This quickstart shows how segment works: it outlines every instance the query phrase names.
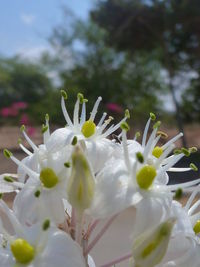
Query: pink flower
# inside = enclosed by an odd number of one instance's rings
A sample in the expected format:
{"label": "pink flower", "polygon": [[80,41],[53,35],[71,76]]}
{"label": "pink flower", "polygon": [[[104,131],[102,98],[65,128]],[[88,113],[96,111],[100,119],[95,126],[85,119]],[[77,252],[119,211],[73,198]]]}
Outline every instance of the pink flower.
{"label": "pink flower", "polygon": [[12,105],[13,108],[18,109],[25,109],[29,106],[28,105],[26,102],[20,101],[18,102],[14,102]]}
{"label": "pink flower", "polygon": [[115,103],[107,103],[106,105],[107,109],[113,112],[118,113],[122,113],[123,111],[122,107],[119,105]]}
{"label": "pink flower", "polygon": [[20,119],[20,124],[23,125],[28,125],[29,123],[29,119],[28,115],[24,113],[24,115],[23,113]]}
{"label": "pink flower", "polygon": [[18,109],[17,109],[13,107],[8,108],[10,109],[10,114],[9,115],[13,117],[16,117],[19,113]]}
{"label": "pink flower", "polygon": [[10,114],[10,108],[9,107],[6,107],[2,108],[0,112],[2,117],[8,117]]}

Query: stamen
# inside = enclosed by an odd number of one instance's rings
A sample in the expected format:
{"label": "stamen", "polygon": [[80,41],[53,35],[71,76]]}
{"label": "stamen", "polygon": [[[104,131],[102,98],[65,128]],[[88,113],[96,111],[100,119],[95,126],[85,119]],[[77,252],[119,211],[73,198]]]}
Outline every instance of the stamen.
{"label": "stamen", "polygon": [[178,189],[179,187],[184,188],[190,187],[198,184],[199,182],[200,184],[200,178],[189,182],[176,184],[177,185],[170,185],[166,186],[170,189],[169,190],[173,191]]}
{"label": "stamen", "polygon": [[65,105],[65,101],[63,96],[62,95],[61,102],[61,106],[63,114],[68,125],[73,128],[73,125],[71,120],[69,116]]}
{"label": "stamen", "polygon": [[161,163],[169,154],[174,148],[174,145],[173,144],[167,148],[157,160],[155,164],[156,168],[161,164]]}
{"label": "stamen", "polygon": [[200,205],[200,200],[198,200],[188,211],[188,215],[191,216]]}
{"label": "stamen", "polygon": [[28,175],[32,177],[37,179],[38,178],[38,174],[37,173],[33,171],[23,163],[13,156],[10,157],[13,162],[15,162],[15,164],[16,164],[25,170]]}
{"label": "stamen", "polygon": [[149,118],[146,124],[143,136],[142,141],[142,147],[145,147],[147,136],[147,135],[149,128],[151,120],[151,118]]}
{"label": "stamen", "polygon": [[119,129],[122,123],[126,121],[127,117],[124,118],[117,124],[111,129],[109,129],[104,133],[104,137],[106,137],[113,133],[114,132],[118,129]]}
{"label": "stamen", "polygon": [[150,151],[153,141],[154,140],[156,135],[157,129],[154,129],[147,143],[143,153],[145,160],[146,161],[148,157]]}
{"label": "stamen", "polygon": [[122,132],[122,142],[124,155],[125,163],[130,174],[131,169],[130,165],[130,161],[129,157],[128,148],[127,141],[126,132],[124,129]]}
{"label": "stamen", "polygon": [[25,131],[25,127],[23,124],[21,127],[21,131],[23,134],[25,138],[28,143],[32,148],[35,152],[36,150],[37,152],[38,148],[29,137],[26,133]]}
{"label": "stamen", "polygon": [[82,128],[82,126],[86,120],[86,103],[84,102],[83,101],[82,108],[81,116],[80,121],[80,125]]}
{"label": "stamen", "polygon": [[136,132],[135,134],[134,141],[136,141],[140,136],[141,135],[140,132]]}
{"label": "stamen", "polygon": [[178,188],[175,193],[174,199],[175,198],[176,200],[180,200],[183,194],[183,192],[182,188]]}
{"label": "stamen", "polygon": [[190,163],[190,168],[195,171],[198,171],[198,167],[193,163]]}
{"label": "stamen", "polygon": [[98,124],[97,123],[97,127],[99,127],[103,124],[105,117],[106,119],[107,114],[108,113],[104,112]]}
{"label": "stamen", "polygon": [[80,100],[80,96],[78,96],[82,94],[78,94],[77,96],[77,100],[75,104],[74,113],[73,117],[74,127],[76,127],[77,128],[79,124],[79,110]]}
{"label": "stamen", "polygon": [[30,156],[34,154],[28,150],[23,144],[18,142],[19,145],[22,150],[29,156]]}
{"label": "stamen", "polygon": [[46,219],[48,220],[45,220],[42,226],[42,228],[45,232],[50,226],[50,220]]}
{"label": "stamen", "polygon": [[98,97],[95,103],[92,111],[90,116],[89,120],[94,121],[98,108],[99,105],[102,99],[102,97]]}
{"label": "stamen", "polygon": [[185,206],[185,210],[188,211],[189,207],[190,208],[193,201],[200,190],[200,185],[198,185],[194,190],[188,200]]}
{"label": "stamen", "polygon": [[177,141],[177,140],[183,136],[183,133],[180,133],[174,137],[162,146],[163,150],[164,150],[173,143]]}

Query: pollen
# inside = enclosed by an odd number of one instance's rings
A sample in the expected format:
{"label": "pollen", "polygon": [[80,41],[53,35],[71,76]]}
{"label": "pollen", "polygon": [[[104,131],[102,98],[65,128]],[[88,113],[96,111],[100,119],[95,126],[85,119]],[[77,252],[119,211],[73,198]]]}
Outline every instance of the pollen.
{"label": "pollen", "polygon": [[90,136],[94,135],[95,131],[96,131],[96,127],[95,123],[91,120],[88,120],[87,122],[86,120],[82,127],[81,131],[83,135],[87,138],[92,137]]}
{"label": "pollen", "polygon": [[136,179],[138,184],[141,189],[145,189],[145,190],[149,189],[153,182],[155,177],[156,177],[156,170],[153,166],[147,165],[143,167],[138,171],[138,172],[136,176]]}
{"label": "pollen", "polygon": [[163,148],[158,146],[156,146],[153,150],[152,155],[156,157],[157,158],[159,158],[163,153]]}
{"label": "pollen", "polygon": [[194,226],[193,229],[196,235],[200,234],[200,220],[198,220]]}
{"label": "pollen", "polygon": [[11,250],[13,255],[17,262],[22,264],[26,264],[32,261],[34,257],[35,252],[34,247],[29,244],[26,240],[19,238],[20,239],[16,239],[13,243],[12,241],[11,248]]}
{"label": "pollen", "polygon": [[54,169],[49,168],[45,168],[41,171],[40,176],[40,180],[44,186],[44,187],[49,188],[53,188],[57,184],[59,180],[57,176],[53,170]]}

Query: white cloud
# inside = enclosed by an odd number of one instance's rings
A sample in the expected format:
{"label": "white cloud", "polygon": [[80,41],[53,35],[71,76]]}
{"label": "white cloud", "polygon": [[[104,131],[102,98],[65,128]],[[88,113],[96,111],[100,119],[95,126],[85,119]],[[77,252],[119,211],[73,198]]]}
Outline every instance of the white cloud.
{"label": "white cloud", "polygon": [[32,25],[34,22],[36,18],[35,15],[31,14],[21,14],[20,19],[21,17],[22,22],[27,25]]}

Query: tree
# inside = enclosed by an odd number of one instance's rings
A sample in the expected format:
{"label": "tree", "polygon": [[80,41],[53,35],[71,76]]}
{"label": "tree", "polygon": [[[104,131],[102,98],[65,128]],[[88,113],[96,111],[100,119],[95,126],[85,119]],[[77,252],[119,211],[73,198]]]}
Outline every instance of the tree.
{"label": "tree", "polygon": [[[133,54],[143,51],[147,52],[153,50],[158,52],[158,60],[167,71],[169,79],[168,86],[170,92],[171,92],[176,109],[177,122],[181,132],[183,129],[179,104],[176,98],[173,82],[174,78],[192,63],[197,65],[200,63],[195,58],[196,55],[200,55],[200,50],[199,46],[200,38],[199,24],[200,20],[200,3],[196,0],[167,0],[163,1],[157,0],[109,0],[105,1],[100,1],[96,9],[91,12],[91,18],[108,32],[106,40],[109,45],[116,48],[120,51],[128,51]],[[185,144],[184,138],[182,143]]]}

